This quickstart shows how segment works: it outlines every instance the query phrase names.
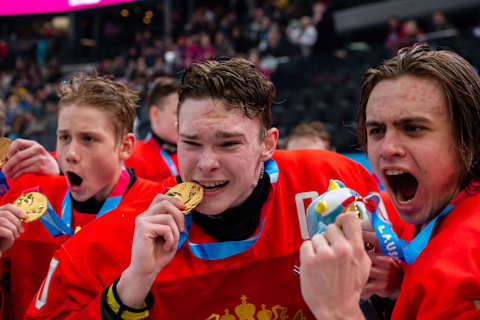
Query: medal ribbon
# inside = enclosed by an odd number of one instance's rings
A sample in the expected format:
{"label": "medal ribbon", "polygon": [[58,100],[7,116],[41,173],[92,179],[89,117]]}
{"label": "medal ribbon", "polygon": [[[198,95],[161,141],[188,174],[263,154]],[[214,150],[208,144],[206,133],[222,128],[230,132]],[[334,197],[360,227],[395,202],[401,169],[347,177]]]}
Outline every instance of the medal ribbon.
{"label": "medal ribbon", "polygon": [[433,230],[438,219],[447,215],[455,206],[458,203],[469,196],[480,192],[478,181],[472,181],[468,187],[468,193],[466,190],[462,190],[440,214],[431,221],[422,229],[420,233],[415,236],[413,240],[409,242],[399,238],[394,231],[391,223],[388,218],[382,215],[378,208],[373,213],[371,219],[382,253],[389,256],[394,257],[408,264],[412,264],[427,245],[431,237]]}
{"label": "medal ribbon", "polygon": [[[65,235],[73,235],[74,231],[68,226],[65,223],[56,213],[49,201],[47,197],[44,195],[47,201],[47,206],[48,204],[47,210],[39,219],[50,234],[54,237]],[[43,194],[39,186],[35,188],[32,188],[24,190],[23,193],[34,192],[39,192]]]}
{"label": "medal ribbon", "polygon": [[[116,208],[122,199],[125,192],[128,186],[130,179],[130,175],[126,169],[122,169],[121,174],[115,186],[110,194],[104,202],[98,213],[95,218],[97,218],[110,211]],[[62,219],[68,227],[72,228],[71,227],[72,208],[70,191],[68,190],[66,194],[62,203]]]}
{"label": "medal ribbon", "polygon": [[[263,206],[261,216],[263,216],[259,231],[253,236],[247,239],[238,241],[232,241],[218,242],[199,244],[193,243],[189,241],[189,232],[192,222],[192,214],[185,215],[185,231],[180,234],[177,251],[182,247],[185,241],[187,242],[192,253],[198,258],[206,260],[215,260],[227,258],[241,253],[253,247],[262,232],[267,213],[271,206],[271,200]],[[269,176],[272,184],[273,192],[275,189],[275,184],[278,179],[278,174],[279,170],[277,165],[273,159],[269,159],[264,163],[265,171]]]}
{"label": "medal ribbon", "polygon": [[[62,235],[73,235],[74,233],[71,227],[72,208],[70,191],[67,190],[62,203],[62,214],[61,219],[55,212],[47,198],[48,207],[47,212],[39,219],[43,224],[49,233],[54,237]],[[96,217],[97,218],[106,213],[116,208],[122,199],[130,180],[130,176],[127,170],[123,169],[121,174],[114,188],[108,198],[106,199]],[[39,187],[33,189],[25,190],[24,193],[35,191],[41,192]]]}
{"label": "medal ribbon", "polygon": [[154,148],[161,156],[167,165],[172,176],[178,175],[178,170],[175,164],[166,151],[162,149],[160,145],[158,143],[153,136],[150,135],[147,139],[146,142]]}

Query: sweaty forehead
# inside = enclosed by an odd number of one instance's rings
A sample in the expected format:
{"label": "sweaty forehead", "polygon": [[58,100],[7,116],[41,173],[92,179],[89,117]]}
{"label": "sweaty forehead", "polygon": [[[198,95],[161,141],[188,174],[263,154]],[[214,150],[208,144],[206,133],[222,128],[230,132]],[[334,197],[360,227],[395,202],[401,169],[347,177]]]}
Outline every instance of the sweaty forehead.
{"label": "sweaty forehead", "polygon": [[179,110],[179,124],[185,123],[187,125],[193,121],[211,122],[216,123],[227,121],[233,119],[238,122],[242,122],[242,120],[245,116],[240,108],[235,108],[227,107],[224,101],[216,99],[204,98],[206,99],[188,99],[183,102]]}
{"label": "sweaty forehead", "polygon": [[447,113],[447,108],[446,99],[441,86],[437,81],[427,78],[406,75],[395,79],[382,80],[375,86],[370,95],[366,108],[367,117],[372,116],[381,116],[385,113],[394,113],[398,116],[409,114],[443,115]]}
{"label": "sweaty forehead", "polygon": [[58,123],[58,130],[69,130],[100,131],[111,130],[115,128],[114,122],[111,115],[108,111],[99,108],[87,106],[70,105],[59,110]]}
{"label": "sweaty forehead", "polygon": [[179,127],[179,134],[185,136],[189,136],[193,135],[198,136],[206,134],[214,134],[215,137],[231,135],[237,135],[241,134],[246,136],[258,134],[261,125],[258,119],[249,119],[240,109],[234,108],[227,109],[222,101],[209,99],[197,100],[190,99],[185,101],[180,109],[178,121]]}

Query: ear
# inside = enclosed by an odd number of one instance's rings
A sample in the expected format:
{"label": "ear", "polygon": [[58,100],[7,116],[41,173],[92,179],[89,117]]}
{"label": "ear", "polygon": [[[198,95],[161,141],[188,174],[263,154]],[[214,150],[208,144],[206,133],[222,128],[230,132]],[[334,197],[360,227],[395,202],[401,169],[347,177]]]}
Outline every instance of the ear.
{"label": "ear", "polygon": [[151,121],[152,122],[156,122],[159,112],[159,110],[156,105],[151,105],[149,109],[149,118]]}
{"label": "ear", "polygon": [[120,158],[123,162],[124,161],[129,158],[133,151],[134,144],[135,142],[135,138],[133,133],[128,133],[123,138],[121,142],[120,140]]}
{"label": "ear", "polygon": [[278,139],[279,133],[277,128],[270,128],[266,133],[264,140],[264,149],[262,153],[261,160],[261,161],[265,161],[271,158],[276,148],[277,143]]}

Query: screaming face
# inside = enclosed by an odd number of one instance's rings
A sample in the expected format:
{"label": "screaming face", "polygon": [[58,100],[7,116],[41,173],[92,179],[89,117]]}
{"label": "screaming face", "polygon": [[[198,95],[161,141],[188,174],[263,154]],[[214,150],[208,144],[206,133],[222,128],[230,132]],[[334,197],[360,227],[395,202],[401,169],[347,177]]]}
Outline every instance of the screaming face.
{"label": "screaming face", "polygon": [[410,224],[423,224],[440,213],[459,191],[460,171],[460,158],[453,136],[453,130],[447,108],[447,104],[441,85],[432,79],[408,75],[404,75],[398,78],[380,81],[371,92],[366,109],[367,150],[370,162],[375,173],[386,188],[401,218]]}

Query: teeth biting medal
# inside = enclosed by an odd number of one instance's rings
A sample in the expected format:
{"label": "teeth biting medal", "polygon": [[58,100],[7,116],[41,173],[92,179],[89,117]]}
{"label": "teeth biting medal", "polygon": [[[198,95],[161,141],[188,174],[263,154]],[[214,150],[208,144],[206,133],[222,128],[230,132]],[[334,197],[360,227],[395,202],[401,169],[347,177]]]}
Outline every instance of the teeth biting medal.
{"label": "teeth biting medal", "polygon": [[42,193],[36,192],[27,192],[29,193],[24,193],[18,198],[14,201],[13,205],[23,210],[27,215],[26,219],[22,219],[22,222],[31,222],[39,218],[47,211],[48,207],[48,202],[46,197]]}
{"label": "teeth biting medal", "polygon": [[174,197],[180,200],[185,206],[183,213],[187,214],[194,210],[201,202],[203,200],[204,192],[203,188],[200,184],[193,182],[185,182],[177,185],[168,190],[167,195]]}

